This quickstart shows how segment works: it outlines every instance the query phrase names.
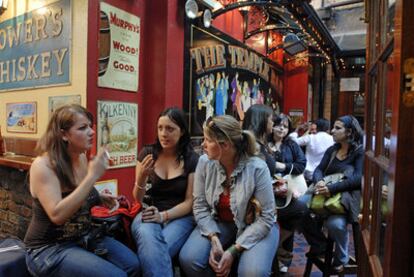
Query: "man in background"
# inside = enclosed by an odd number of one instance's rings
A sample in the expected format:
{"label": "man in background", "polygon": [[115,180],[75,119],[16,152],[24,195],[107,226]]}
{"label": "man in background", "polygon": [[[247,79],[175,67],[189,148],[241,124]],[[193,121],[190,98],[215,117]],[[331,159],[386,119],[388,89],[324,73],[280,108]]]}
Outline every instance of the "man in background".
{"label": "man in background", "polygon": [[306,147],[305,155],[307,160],[304,176],[308,183],[312,182],[313,173],[315,169],[319,164],[327,148],[334,144],[333,137],[329,134],[330,124],[328,120],[323,118],[320,118],[313,122],[303,136],[299,136],[297,131],[290,134],[291,138],[297,142],[301,147]]}

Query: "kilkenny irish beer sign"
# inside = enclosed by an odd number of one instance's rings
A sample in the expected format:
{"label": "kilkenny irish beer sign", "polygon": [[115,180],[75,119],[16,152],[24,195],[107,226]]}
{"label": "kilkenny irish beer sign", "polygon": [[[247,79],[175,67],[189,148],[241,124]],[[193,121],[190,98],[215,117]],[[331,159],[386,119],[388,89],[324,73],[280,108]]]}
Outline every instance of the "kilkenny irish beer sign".
{"label": "kilkenny irish beer sign", "polygon": [[106,146],[111,158],[111,163],[110,168],[132,167],[136,165],[137,146],[138,140],[137,132],[138,124],[138,105],[133,103],[109,101],[105,101],[99,100],[97,108],[97,147],[98,149],[104,146]]}

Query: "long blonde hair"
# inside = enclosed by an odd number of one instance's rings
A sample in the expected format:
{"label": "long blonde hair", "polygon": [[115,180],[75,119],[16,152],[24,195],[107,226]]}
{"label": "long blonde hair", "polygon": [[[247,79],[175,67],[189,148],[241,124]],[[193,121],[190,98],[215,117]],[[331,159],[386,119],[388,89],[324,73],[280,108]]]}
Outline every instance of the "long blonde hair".
{"label": "long blonde hair", "polygon": [[204,126],[204,130],[207,135],[211,138],[219,142],[228,141],[232,143],[236,149],[238,156],[246,155],[249,156],[253,156],[258,154],[258,150],[256,144],[256,140],[253,133],[251,131],[243,130],[241,129],[240,124],[234,117],[227,115],[223,115],[219,116],[213,117],[207,120]]}

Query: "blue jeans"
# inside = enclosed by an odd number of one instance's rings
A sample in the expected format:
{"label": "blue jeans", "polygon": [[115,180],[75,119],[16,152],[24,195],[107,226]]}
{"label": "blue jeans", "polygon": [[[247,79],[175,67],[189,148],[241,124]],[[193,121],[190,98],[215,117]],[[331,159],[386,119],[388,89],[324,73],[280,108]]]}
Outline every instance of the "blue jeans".
{"label": "blue jeans", "polygon": [[[270,276],[273,261],[277,248],[279,236],[279,231],[276,223],[271,229],[267,236],[260,241],[250,249],[242,252],[238,264],[238,276],[246,276],[250,277],[259,276]],[[211,242],[204,236],[202,236],[198,227],[196,227],[181,250],[180,255],[180,263],[187,276],[216,276],[208,263],[211,247]],[[217,222],[220,231],[219,238],[224,249],[228,248],[235,241],[237,229],[233,223]]]}
{"label": "blue jeans", "polygon": [[[348,248],[349,244],[349,238],[346,215],[330,215],[326,217],[312,217],[310,214],[304,218],[303,231],[304,235],[311,247],[311,252],[317,253],[321,253],[325,250],[326,242],[326,238],[322,231],[323,224],[327,228],[329,237],[333,239],[335,243],[334,261],[334,265],[347,264],[349,260]],[[312,198],[312,194],[305,194],[299,199],[309,205]],[[323,219],[325,223],[317,222]]]}
{"label": "blue jeans", "polygon": [[162,276],[164,277],[173,276],[173,271],[171,258],[177,255],[183,245],[194,228],[195,224],[193,216],[187,216],[172,220],[166,224],[150,223],[146,223],[142,222],[142,213],[139,213],[135,218],[131,226],[132,234],[135,240],[137,247],[137,254],[141,264],[143,276]]}
{"label": "blue jeans", "polygon": [[139,263],[135,254],[127,247],[114,239],[106,236],[99,245],[108,250],[106,258],[104,259],[82,248],[75,242],[58,243],[27,251],[26,262],[29,272],[34,276],[46,276],[67,277],[114,276],[138,276],[140,270]]}

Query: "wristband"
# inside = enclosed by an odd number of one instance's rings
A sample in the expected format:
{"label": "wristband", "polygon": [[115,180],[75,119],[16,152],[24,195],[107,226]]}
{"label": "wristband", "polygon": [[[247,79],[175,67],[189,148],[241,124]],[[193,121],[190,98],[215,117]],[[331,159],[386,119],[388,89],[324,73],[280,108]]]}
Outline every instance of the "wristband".
{"label": "wristband", "polygon": [[137,188],[142,190],[147,188],[146,187],[145,185],[143,186],[138,185],[138,184],[136,181],[134,184]]}
{"label": "wristband", "polygon": [[164,211],[165,215],[165,221],[168,221],[169,219],[169,215],[167,211],[167,210]]}
{"label": "wristband", "polygon": [[217,233],[211,233],[208,235],[208,239],[211,241],[214,236],[217,236]]}
{"label": "wristband", "polygon": [[163,213],[159,213],[160,217],[160,223],[163,223],[164,222]]}
{"label": "wristband", "polygon": [[233,257],[235,259],[238,257],[240,253],[238,249],[237,249],[235,245],[233,245],[227,249],[228,252],[229,250],[229,252]]}

